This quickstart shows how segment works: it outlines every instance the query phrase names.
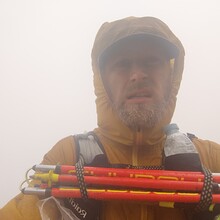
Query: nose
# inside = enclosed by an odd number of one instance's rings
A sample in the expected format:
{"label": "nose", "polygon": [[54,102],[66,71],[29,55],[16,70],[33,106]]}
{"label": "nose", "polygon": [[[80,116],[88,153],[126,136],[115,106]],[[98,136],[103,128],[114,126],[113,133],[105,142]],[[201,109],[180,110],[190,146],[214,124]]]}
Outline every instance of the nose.
{"label": "nose", "polygon": [[135,82],[140,81],[144,79],[148,78],[148,74],[140,65],[134,64],[133,64],[131,69],[130,76],[130,81]]}

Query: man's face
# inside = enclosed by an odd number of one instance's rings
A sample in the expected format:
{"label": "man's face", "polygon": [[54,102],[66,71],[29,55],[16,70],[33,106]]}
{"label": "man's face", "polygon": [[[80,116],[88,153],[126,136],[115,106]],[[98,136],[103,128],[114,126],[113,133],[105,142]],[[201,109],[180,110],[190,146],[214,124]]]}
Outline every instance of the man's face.
{"label": "man's face", "polygon": [[171,81],[171,72],[172,72],[169,59],[166,50],[151,40],[133,40],[125,41],[110,51],[105,60],[102,72],[102,76],[105,88],[113,104],[116,111],[123,122],[131,128],[136,130],[153,127],[157,122],[161,120],[166,110],[170,91]]}

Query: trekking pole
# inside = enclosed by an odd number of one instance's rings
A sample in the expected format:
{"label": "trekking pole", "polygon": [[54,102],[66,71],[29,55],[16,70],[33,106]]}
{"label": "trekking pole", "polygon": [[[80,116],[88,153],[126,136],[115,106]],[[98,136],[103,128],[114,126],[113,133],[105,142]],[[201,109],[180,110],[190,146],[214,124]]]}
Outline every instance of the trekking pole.
{"label": "trekking pole", "polygon": [[[96,176],[84,176],[84,180],[87,186],[88,185],[105,186],[123,187],[132,188],[150,189],[173,190],[179,190],[191,192],[197,192],[202,191],[203,187],[203,182],[199,182],[172,180],[163,180],[143,178],[116,177]],[[53,184],[66,185],[71,186],[78,185],[78,180],[77,176],[73,175],[63,175],[55,174],[52,172],[47,173],[37,173],[29,177],[32,179],[40,180],[45,183],[45,181],[49,185]],[[220,192],[220,184],[213,183],[213,191]]]}
{"label": "trekking pole", "polygon": [[[103,200],[117,200],[115,199],[126,200],[144,201],[149,202],[166,202],[189,203],[198,203],[200,200],[200,193],[191,193],[169,192],[162,192],[146,191],[124,190],[119,190],[97,189],[87,189],[88,198],[92,199]],[[30,187],[22,188],[22,192],[25,194],[32,194],[44,196],[53,196],[59,198],[66,198],[70,197],[75,198],[81,198],[81,193],[79,188],[65,188],[67,187],[59,188],[46,188],[46,189]],[[212,194],[212,204],[220,203],[220,194]]]}
{"label": "trekking pole", "polygon": [[[189,181],[200,182],[204,181],[204,174],[201,172],[181,171],[159,170],[132,169],[112,168],[88,167],[84,167],[84,175],[97,176],[102,176],[121,177],[138,178],[142,178],[166,180],[172,180]],[[35,165],[32,169],[37,172],[49,172],[51,169],[54,173],[59,174],[64,174],[75,175],[76,171],[75,166],[59,165]],[[213,178],[213,182],[220,183],[220,173],[212,173]]]}

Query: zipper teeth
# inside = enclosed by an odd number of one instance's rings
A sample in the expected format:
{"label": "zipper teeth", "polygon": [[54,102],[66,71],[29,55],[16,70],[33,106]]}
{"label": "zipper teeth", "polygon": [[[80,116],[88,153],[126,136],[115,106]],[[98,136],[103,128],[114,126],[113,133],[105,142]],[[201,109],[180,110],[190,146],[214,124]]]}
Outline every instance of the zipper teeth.
{"label": "zipper teeth", "polygon": [[[139,131],[135,133],[135,138],[132,154],[132,165],[136,166],[140,165],[138,163],[138,153],[139,147],[140,147],[142,142],[143,136],[141,131]],[[146,216],[145,215],[145,209],[143,205],[141,203],[140,212],[141,212],[140,215],[140,220],[144,220]]]}
{"label": "zipper teeth", "polygon": [[138,165],[137,162],[137,157],[136,152],[133,151],[132,158],[132,164],[133,166],[137,166]]}
{"label": "zipper teeth", "polygon": [[135,133],[135,140],[132,153],[132,165],[137,166],[138,166],[138,154],[139,146],[141,145],[142,141],[142,133],[143,132],[139,131]]}

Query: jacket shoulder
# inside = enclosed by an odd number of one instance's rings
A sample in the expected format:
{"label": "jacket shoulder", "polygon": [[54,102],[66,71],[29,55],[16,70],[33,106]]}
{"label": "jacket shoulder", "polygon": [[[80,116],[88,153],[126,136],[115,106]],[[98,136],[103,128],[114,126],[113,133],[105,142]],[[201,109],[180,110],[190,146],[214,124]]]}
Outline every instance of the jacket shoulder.
{"label": "jacket shoulder", "polygon": [[219,161],[220,155],[220,144],[217,143],[209,140],[205,140],[197,138],[195,138],[194,140],[193,138],[193,143],[194,143],[199,153],[202,163],[213,172],[220,172],[220,159]]}
{"label": "jacket shoulder", "polygon": [[59,164],[72,165],[75,163],[76,159],[76,148],[74,136],[71,135],[64,138],[59,141],[45,154],[42,162],[40,163],[45,164],[54,164],[52,165]]}
{"label": "jacket shoulder", "polygon": [[20,220],[31,220],[29,219],[35,220],[39,220],[41,219],[40,215],[39,210],[36,204],[37,204],[38,200],[39,200],[37,196],[32,196],[20,194],[18,195],[7,203],[4,207],[0,209],[0,219],[3,220],[13,219]]}
{"label": "jacket shoulder", "polygon": [[[39,220],[41,219],[38,207],[38,203],[39,199],[37,196],[29,195],[24,195],[21,193],[9,201],[4,207],[0,209],[0,219],[3,220],[13,219],[20,220]],[[73,165],[73,164],[75,160],[75,143],[74,138],[73,136],[69,136],[62,139],[55,144],[45,155],[42,161],[42,164],[60,164]],[[54,205],[55,204],[50,204],[50,206],[47,211],[50,215],[51,216],[58,216],[57,209],[53,207]],[[52,217],[51,217],[50,219],[57,219]],[[50,213],[50,210],[54,211]]]}

